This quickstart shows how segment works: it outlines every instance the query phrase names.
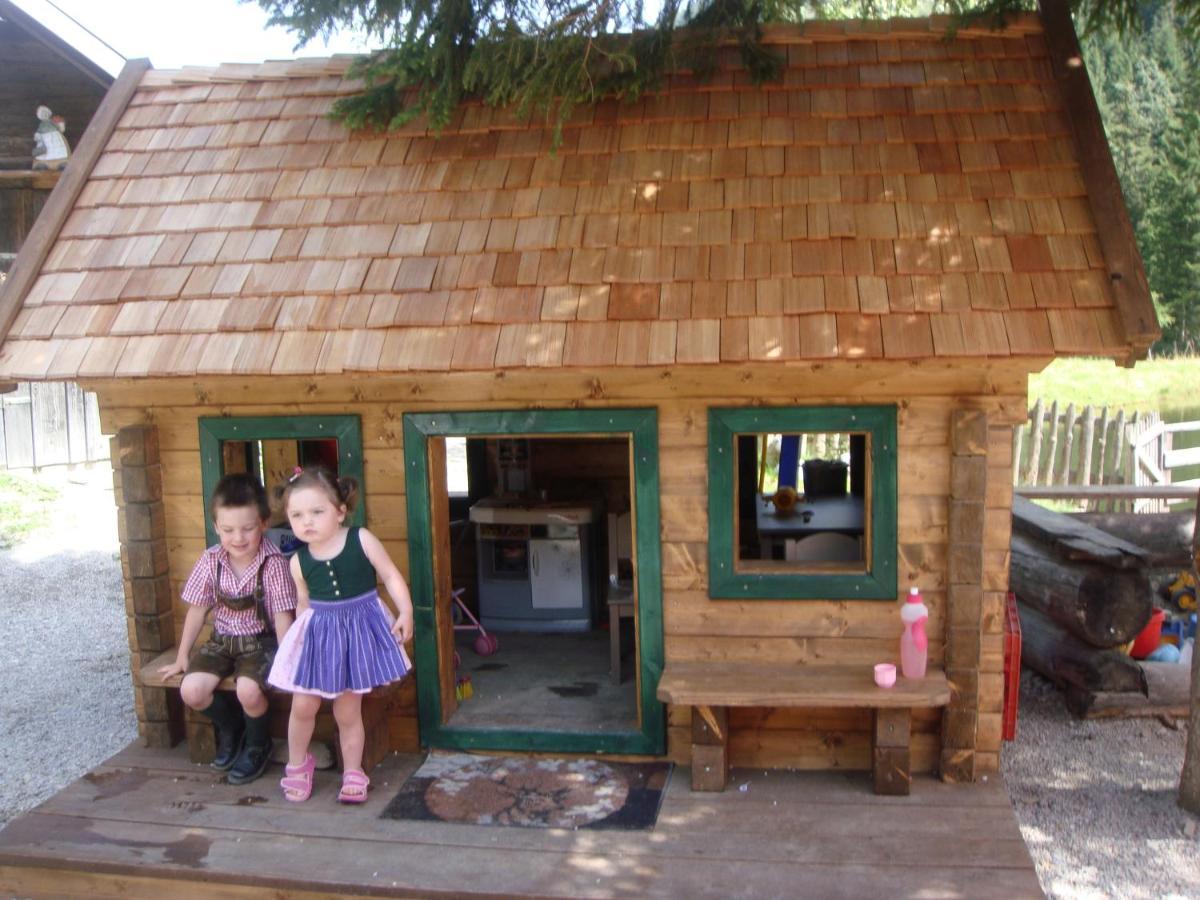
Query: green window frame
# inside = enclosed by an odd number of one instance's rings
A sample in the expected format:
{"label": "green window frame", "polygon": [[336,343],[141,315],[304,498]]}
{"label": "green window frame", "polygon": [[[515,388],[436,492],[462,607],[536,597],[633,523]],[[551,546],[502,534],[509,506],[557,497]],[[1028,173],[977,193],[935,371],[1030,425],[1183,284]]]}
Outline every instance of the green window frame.
{"label": "green window frame", "polygon": [[205,508],[206,541],[210,546],[218,541],[207,507],[208,500],[222,475],[222,443],[227,441],[336,439],[338,446],[338,474],[355,477],[360,485],[359,498],[348,520],[349,524],[363,526],[366,520],[365,487],[363,476],[363,447],[360,418],[356,415],[299,415],[295,416],[203,417],[198,420],[201,457],[202,486]]}
{"label": "green window frame", "polygon": [[[709,529],[709,596],[714,599],[897,599],[897,419],[895,406],[832,406],[828,407],[797,407],[711,408],[708,423]],[[738,568],[735,522],[737,511],[736,439],[738,435],[766,432],[777,433],[826,432],[854,432],[867,434],[870,495],[869,516],[870,552],[864,572],[843,573],[822,571],[753,571]]]}

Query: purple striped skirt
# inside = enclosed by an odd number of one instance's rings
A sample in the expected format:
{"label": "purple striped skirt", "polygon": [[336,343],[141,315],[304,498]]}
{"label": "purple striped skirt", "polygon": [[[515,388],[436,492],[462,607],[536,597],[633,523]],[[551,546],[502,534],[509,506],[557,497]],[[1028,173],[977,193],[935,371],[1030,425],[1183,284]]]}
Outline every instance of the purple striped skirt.
{"label": "purple striped skirt", "polygon": [[375,687],[401,680],[412,668],[405,652],[390,630],[393,618],[375,590],[344,601],[313,601],[288,631],[280,645],[267,682],[280,689],[332,698],[346,692],[366,693]]}

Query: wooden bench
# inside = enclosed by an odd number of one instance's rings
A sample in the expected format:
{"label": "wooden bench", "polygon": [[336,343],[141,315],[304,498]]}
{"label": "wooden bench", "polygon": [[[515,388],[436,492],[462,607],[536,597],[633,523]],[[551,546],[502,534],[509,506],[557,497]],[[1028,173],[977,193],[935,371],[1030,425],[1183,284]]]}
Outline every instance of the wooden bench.
{"label": "wooden bench", "polygon": [[678,662],[667,664],[657,687],[657,697],[668,703],[692,707],[692,790],[721,792],[728,783],[728,707],[870,708],[873,712],[872,751],[874,786],[876,794],[908,795],[910,791],[910,743],[912,708],[947,706],[951,694],[944,672],[932,670],[920,681],[898,678],[895,687],[883,690],[874,683],[871,665],[831,666],[740,663]]}
{"label": "wooden bench", "polygon": [[[388,718],[395,712],[401,687],[397,684],[374,690],[363,698],[362,710],[365,732],[362,766],[367,773],[389,753],[389,737]],[[210,763],[215,753],[215,741],[210,719],[185,706],[185,727],[190,756],[193,762]],[[184,677],[181,673],[165,679],[157,672],[160,668],[174,662],[178,650],[171,648],[140,669],[141,682],[147,686],[178,689]],[[291,698],[290,693],[269,689],[269,695],[272,737],[286,740]],[[337,739],[337,728],[328,704],[323,704],[312,739],[332,744],[338,759],[338,765],[342,764],[340,746]],[[227,676],[219,683],[219,690],[235,691],[235,682],[233,676]]]}

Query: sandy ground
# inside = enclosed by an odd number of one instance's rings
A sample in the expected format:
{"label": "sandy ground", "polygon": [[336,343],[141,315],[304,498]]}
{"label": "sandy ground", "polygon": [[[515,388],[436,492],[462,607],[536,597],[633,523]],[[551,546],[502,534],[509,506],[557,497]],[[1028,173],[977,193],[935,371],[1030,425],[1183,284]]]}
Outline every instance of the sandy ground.
{"label": "sandy ground", "polygon": [[[65,492],[54,510],[52,527],[0,556],[0,680],[7,688],[0,700],[0,825],[37,804],[136,738],[110,472],[102,467],[89,473],[45,475]],[[1066,712],[1060,695],[1044,680],[1026,670],[1023,676],[1017,741],[1004,747],[1001,767],[1044,891],[1052,898],[1200,898],[1200,819],[1178,809],[1175,799],[1187,733],[1150,719],[1077,722]]]}

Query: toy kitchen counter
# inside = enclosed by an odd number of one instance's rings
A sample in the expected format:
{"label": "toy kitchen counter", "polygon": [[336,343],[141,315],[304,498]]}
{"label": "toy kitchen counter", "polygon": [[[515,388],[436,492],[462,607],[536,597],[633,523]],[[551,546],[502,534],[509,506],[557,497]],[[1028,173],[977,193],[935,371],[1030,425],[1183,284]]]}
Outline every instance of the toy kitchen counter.
{"label": "toy kitchen counter", "polygon": [[594,524],[601,516],[598,508],[587,504],[490,497],[473,504],[468,515],[476,528],[480,615],[483,627],[500,632],[581,632],[591,629],[594,591]]}

